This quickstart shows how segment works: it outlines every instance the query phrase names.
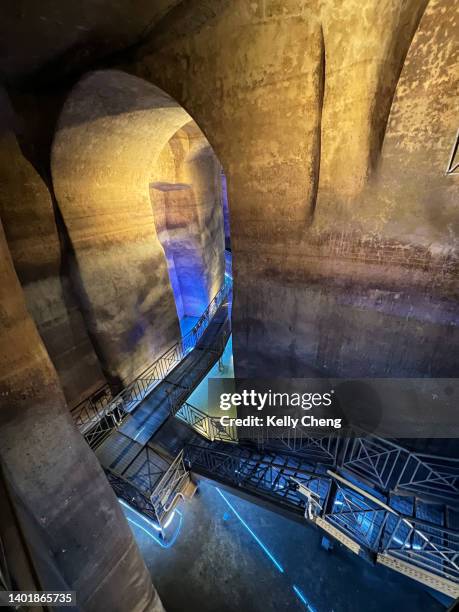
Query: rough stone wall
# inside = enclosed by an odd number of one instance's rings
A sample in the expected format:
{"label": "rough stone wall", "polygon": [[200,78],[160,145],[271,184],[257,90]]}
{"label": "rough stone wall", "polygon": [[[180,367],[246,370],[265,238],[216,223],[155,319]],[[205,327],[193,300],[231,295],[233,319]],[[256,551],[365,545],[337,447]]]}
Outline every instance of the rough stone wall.
{"label": "rough stone wall", "polygon": [[[457,0],[188,0],[154,24],[173,4],[143,2],[134,15],[128,1],[71,4],[47,0],[19,11],[13,2],[0,26],[11,52],[0,67],[3,79],[26,88],[57,80],[149,35],[149,40],[132,59],[110,59],[171,93],[199,124],[222,163],[228,180],[235,279],[234,345],[237,375],[457,375],[457,177],[443,175],[456,130],[454,101],[457,93]],[[79,108],[75,100],[60,126],[57,149],[62,146],[59,172],[54,177],[67,230],[75,250],[78,267],[72,280],[79,282],[86,323],[97,342],[107,373],[124,378],[150,355],[151,308],[160,302],[169,316],[174,311],[165,262],[151,219],[148,185],[156,155],[190,116],[175,118],[174,104],[163,95],[159,118],[167,118],[167,131],[144,121],[151,96],[131,81],[131,108],[111,85]],[[151,609],[141,593],[136,607],[123,579],[150,596],[130,535],[98,466],[66,415],[55,375],[29,315],[2,236],[0,265],[2,300],[0,453],[10,481],[38,531],[49,532],[49,549],[68,584],[82,591],[90,609]],[[27,212],[26,236],[41,235],[34,256],[46,270],[56,267],[55,231],[48,221],[32,222],[32,212]],[[42,268],[21,265],[23,238],[11,231],[17,223],[8,221],[7,231],[18,272],[42,276]],[[20,163],[13,170],[31,193],[48,203],[47,195]],[[23,209],[22,194],[6,202],[5,217],[17,219]],[[159,336],[179,334],[174,315]],[[16,160],[18,144],[8,136],[6,149]],[[121,330],[131,330],[138,319],[142,325],[126,338]],[[141,581],[132,580],[131,563],[138,569]],[[14,24],[24,28],[18,37]]]}
{"label": "rough stone wall", "polygon": [[224,239],[223,210],[221,202],[221,166],[207,140],[196,124],[187,124],[183,129],[187,133],[189,141],[189,151],[180,170],[179,181],[191,184],[197,209],[197,231],[204,265],[203,267],[206,292],[207,305],[219,290],[223,282],[225,269],[224,256]]}
{"label": "rough stone wall", "polygon": [[[182,104],[202,128],[226,171],[230,201],[235,283],[234,330],[235,363],[240,373],[263,372],[265,363],[284,363],[285,374],[313,371],[338,375],[450,374],[455,371],[456,300],[455,283],[457,217],[454,194],[457,177],[443,175],[457,128],[453,121],[457,49],[457,0],[354,0],[290,1],[266,0],[193,0],[176,6],[155,26],[152,19],[149,40],[132,60],[124,58],[122,67],[162,87]],[[37,68],[44,71],[53,54],[49,49],[37,57]],[[65,70],[60,64],[47,75],[58,79]],[[98,56],[91,47],[87,61]],[[12,70],[21,73],[19,60]]]}
{"label": "rough stone wall", "polygon": [[457,54],[457,1],[348,0],[315,2],[261,0],[205,3],[208,11],[201,21],[194,19],[192,6],[175,12],[174,28],[153,31],[151,43],[140,50],[128,70],[161,86],[181,103],[201,126],[226,171],[230,204],[235,286],[233,317],[235,362],[237,374],[279,375],[392,376],[448,376],[457,374],[457,256],[454,248],[458,221],[453,192],[457,177],[443,176],[456,130],[453,120],[457,83],[454,70]]}
{"label": "rough stone wall", "polygon": [[229,250],[231,249],[231,241],[230,218],[229,207],[227,189],[226,177],[222,171],[221,182],[222,201],[224,220],[224,228],[225,244],[225,248]]}
{"label": "rough stone wall", "polygon": [[86,323],[105,371],[111,381],[129,382],[180,337],[177,314],[163,250],[157,237],[149,195],[149,181],[151,168],[160,152],[173,134],[190,119],[186,112],[167,96],[149,84],[117,71],[104,71],[91,74],[78,83],[67,99],[59,120],[52,151],[52,177],[57,200],[75,255],[75,265],[71,279],[77,289]]}
{"label": "rough stone wall", "polygon": [[14,129],[19,130],[20,125],[4,93],[1,98],[0,171],[0,214],[16,270],[22,284],[28,309],[34,320],[58,375],[67,401],[70,407],[76,404],[105,382],[101,369],[86,330],[82,316],[73,297],[68,278],[63,271],[61,247],[50,194],[43,180],[21,150]]}
{"label": "rough stone wall", "polygon": [[106,609],[122,612],[126,610],[160,612],[162,607],[121,509],[95,456],[75,427],[68,412],[57,376],[34,324],[26,309],[23,293],[10,256],[3,230],[0,223],[0,296],[2,306],[0,332],[0,459],[29,547],[39,542],[39,549],[34,550],[36,567],[43,588],[48,590],[65,589],[78,591],[80,609],[97,612]]}
{"label": "rough stone wall", "polygon": [[107,55],[127,48],[144,38],[155,24],[182,0],[136,0],[135,7],[130,0],[111,0],[107,1],[81,0],[77,3],[61,2],[61,0],[42,0],[38,3],[27,0],[20,0],[20,3],[3,4],[0,25],[0,37],[3,42],[3,48],[9,51],[0,55],[0,70],[6,82],[15,83],[20,80],[38,77],[37,81],[52,81],[57,74],[61,75],[80,70],[90,69],[94,62]]}
{"label": "rough stone wall", "polygon": [[160,154],[153,172],[150,190],[158,235],[170,262],[169,274],[176,277],[176,283],[183,307],[183,315],[200,316],[222,285],[224,278],[224,247],[223,214],[221,200],[220,165],[204,135],[194,123],[189,123],[176,133]]}

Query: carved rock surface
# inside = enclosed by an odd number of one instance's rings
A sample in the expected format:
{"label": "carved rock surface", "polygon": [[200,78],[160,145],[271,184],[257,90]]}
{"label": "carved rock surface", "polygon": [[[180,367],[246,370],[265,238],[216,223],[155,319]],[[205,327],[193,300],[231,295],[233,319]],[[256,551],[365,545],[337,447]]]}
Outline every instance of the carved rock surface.
{"label": "carved rock surface", "polygon": [[80,608],[94,612],[104,609],[161,612],[163,609],[119,504],[96,458],[71,420],[56,374],[34,324],[26,309],[23,293],[0,224],[0,293],[2,307],[0,333],[0,457],[8,486],[28,544],[32,549],[35,566],[44,590],[77,590]]}
{"label": "carved rock surface", "polygon": [[52,160],[53,183],[58,203],[75,255],[75,265],[72,280],[78,292],[86,322],[107,375],[113,381],[128,382],[180,337],[178,319],[163,249],[157,237],[149,193],[150,172],[159,154],[171,137],[190,117],[177,103],[152,85],[117,71],[94,72],[80,82],[70,94],[62,111],[53,145]]}
{"label": "carved rock surface", "polygon": [[458,374],[457,259],[457,177],[444,175],[457,127],[455,119],[457,36],[457,2],[442,0],[399,2],[395,0],[328,0],[319,3],[236,0],[211,13],[204,25],[194,27],[191,12],[183,11],[172,32],[160,33],[141,49],[127,69],[159,85],[184,105],[202,129],[226,171],[230,207],[234,277],[233,340],[236,375],[277,376],[453,376]]}
{"label": "carved rock surface", "polygon": [[67,401],[70,408],[106,382],[86,329],[82,315],[75,300],[66,270],[63,266],[65,256],[62,252],[50,193],[43,180],[23,153],[13,129],[18,123],[7,98],[4,94],[1,99],[1,115],[5,121],[0,133],[0,214],[15,268],[23,288],[27,305],[59,377]]}
{"label": "carved rock surface", "polygon": [[149,184],[157,232],[169,262],[169,274],[175,276],[180,295],[177,301],[182,304],[183,314],[191,316],[200,316],[222,285],[224,278],[224,236],[221,188],[221,167],[204,135],[194,123],[189,123],[176,133],[163,150],[157,162],[154,173],[155,181]]}

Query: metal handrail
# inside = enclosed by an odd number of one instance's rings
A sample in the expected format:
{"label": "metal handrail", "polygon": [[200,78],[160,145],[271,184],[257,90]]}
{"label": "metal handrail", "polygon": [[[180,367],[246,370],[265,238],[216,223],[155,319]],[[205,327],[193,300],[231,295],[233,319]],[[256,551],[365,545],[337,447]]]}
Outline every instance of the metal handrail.
{"label": "metal handrail", "polygon": [[438,496],[444,499],[459,500],[459,459],[449,458],[420,453],[410,453],[397,480],[396,488]]}
{"label": "metal handrail", "polygon": [[180,419],[206,438],[211,441],[238,442],[237,429],[235,425],[231,425],[223,426],[220,421],[220,418],[210,416],[204,412],[185,401],[173,415]]}
{"label": "metal handrail", "polygon": [[[183,496],[191,470],[259,496],[294,511],[372,562],[387,563],[405,573],[453,596],[459,592],[459,531],[403,514],[387,504],[385,500],[343,476],[315,463],[293,458],[291,454],[265,453],[237,445],[218,447],[208,444],[192,444],[185,447],[163,474],[149,495],[130,480],[108,470],[107,475],[117,495],[139,511],[153,519],[160,528],[164,527],[177,500]],[[311,496],[317,501],[313,512],[308,512]],[[407,565],[407,570],[397,568],[393,561]]]}
{"label": "metal handrail", "polygon": [[[246,450],[242,452],[237,446],[232,452],[206,446],[186,445],[185,450],[185,460],[191,469],[241,489],[256,493],[267,499],[276,500],[280,504],[302,514],[310,520],[345,543],[350,540],[356,543],[355,553],[362,546],[368,558],[374,560],[380,555],[389,555],[447,581],[446,588],[451,593],[459,592],[459,531],[403,515],[372,494],[332,472],[310,473],[291,465],[291,455],[286,455],[284,465],[263,460],[261,453]],[[318,502],[314,515],[307,513],[308,501],[301,492],[301,488],[291,483],[304,484],[303,488],[314,493]],[[431,582],[435,589],[435,578]]]}
{"label": "metal handrail", "polygon": [[[107,402],[101,408],[90,398],[73,409],[72,413],[74,417],[91,448],[98,446],[115,428],[119,426],[133,409],[150,394],[153,390],[182,360],[196,345],[203,335],[213,317],[226,298],[231,288],[231,281],[225,277],[224,283],[192,329],[183,337],[140,373],[121,391]],[[87,416],[86,421],[82,417],[83,411]],[[87,402],[92,406],[88,410]]]}
{"label": "metal handrail", "polygon": [[88,424],[95,423],[102,418],[106,407],[113,398],[112,390],[107,382],[104,385],[100,387],[89,396],[80,402],[74,407],[70,411],[73,419],[78,428],[83,431],[87,428]]}
{"label": "metal handrail", "polygon": [[422,568],[428,569],[459,583],[459,532],[436,525],[426,525],[425,521],[419,522],[415,519],[399,516],[389,518],[387,526],[387,532],[382,548],[384,552],[405,560]]}
{"label": "metal handrail", "polygon": [[177,456],[159,481],[150,495],[150,501],[155,511],[159,525],[162,525],[163,521],[167,514],[171,509],[178,498],[183,495],[183,490],[185,485],[189,480],[189,472],[184,465],[183,449]]}
{"label": "metal handrail", "polygon": [[294,453],[305,453],[310,456],[316,455],[318,460],[324,463],[328,463],[335,465],[338,458],[338,454],[341,435],[331,437],[323,435],[314,435],[309,428],[298,426],[294,428],[287,427],[274,437],[271,435],[272,431],[266,427],[260,427],[244,428],[244,434],[239,436],[239,440],[247,440],[255,443],[260,448],[289,450]]}
{"label": "metal handrail", "polygon": [[297,427],[288,431],[280,437],[269,438],[269,431],[252,428],[249,436],[244,432],[244,438],[253,441],[261,448],[277,448],[280,444],[292,452],[304,454],[312,459],[315,453],[321,463],[329,462],[351,472],[383,491],[408,491],[414,494],[457,504],[459,500],[459,459],[426,454],[411,451],[392,441],[374,436],[368,436],[362,431],[351,431],[355,437],[316,437]]}
{"label": "metal handrail", "polygon": [[105,469],[105,472],[107,479],[118,498],[124,500],[127,504],[154,521],[160,527],[160,523],[155,508],[150,499],[136,486],[126,478],[109,469]]}
{"label": "metal handrail", "polygon": [[347,439],[341,458],[340,467],[350,471],[384,491],[408,491],[414,495],[441,500],[443,502],[459,503],[459,459],[410,451],[392,441],[373,436],[370,437]]}

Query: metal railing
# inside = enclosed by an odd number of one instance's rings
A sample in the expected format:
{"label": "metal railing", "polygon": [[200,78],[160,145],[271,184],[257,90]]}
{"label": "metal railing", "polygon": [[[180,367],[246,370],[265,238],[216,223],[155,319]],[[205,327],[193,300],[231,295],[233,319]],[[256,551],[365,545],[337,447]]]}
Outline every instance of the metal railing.
{"label": "metal railing", "polygon": [[314,435],[309,428],[298,426],[294,428],[290,427],[281,428],[274,438],[272,435],[272,429],[261,427],[244,428],[239,434],[239,439],[255,443],[259,449],[267,448],[272,449],[287,450],[296,453],[304,454],[311,458],[316,457],[317,461],[331,465],[335,465],[338,459],[338,454],[340,447],[340,437],[336,436],[332,437]]}
{"label": "metal railing", "polygon": [[84,434],[85,439],[91,449],[95,449],[107,438],[109,434],[121,424],[126,415],[126,414],[120,405],[115,405],[112,409],[108,410],[108,408],[100,413],[97,418],[94,419],[92,427],[89,427]]}
{"label": "metal railing", "polygon": [[170,416],[175,416],[180,410],[183,404],[197,385],[204,377],[222,355],[231,332],[231,323],[229,319],[226,319],[219,329],[218,337],[211,340],[207,346],[203,346],[200,352],[199,360],[195,367],[191,370],[181,379],[179,384],[170,382],[170,386],[167,392],[169,409]]}
{"label": "metal railing", "polygon": [[95,424],[101,419],[107,406],[113,400],[113,394],[110,385],[106,384],[99,388],[87,398],[71,409],[71,414],[75,423],[82,433]]}
{"label": "metal railing", "polygon": [[383,538],[382,548],[384,552],[415,565],[423,569],[427,569],[445,577],[450,580],[459,583],[459,532],[441,526],[429,524],[423,521],[396,516],[389,516],[387,522],[386,528]]}
{"label": "metal railing", "polygon": [[193,328],[185,336],[166,351],[147,368],[137,375],[135,379],[114,397],[110,397],[106,387],[103,388],[105,401],[100,395],[102,390],[98,390],[95,395],[81,403],[71,411],[73,417],[92,449],[98,446],[115,428],[119,426],[134,408],[147,397],[186,356],[189,352],[193,350],[203,335],[213,317],[226,298],[231,288],[231,282],[226,277],[224,283]]}
{"label": "metal railing", "polygon": [[104,469],[108,480],[117,497],[125,501],[128,505],[149,518],[156,524],[159,526],[159,521],[155,509],[148,496],[146,495],[127,479],[114,472],[109,469]]}
{"label": "metal railing", "polygon": [[391,441],[373,437],[346,439],[339,466],[350,471],[384,491],[403,491],[427,498],[431,498],[459,505],[459,459],[425,454],[413,452]]}
{"label": "metal railing", "polygon": [[[187,485],[190,469],[216,480],[246,491],[300,514],[358,554],[371,561],[383,563],[451,596],[459,596],[459,531],[444,527],[436,516],[428,516],[432,522],[403,514],[387,504],[386,496],[374,490],[366,489],[358,480],[350,481],[318,462],[315,450],[309,457],[274,451],[263,451],[234,444],[214,444],[204,443],[200,445],[187,445],[167,469],[158,468],[159,456],[149,457],[148,447],[144,447],[128,464],[121,475],[108,472],[108,477],[116,493],[130,505],[151,518],[161,529]],[[186,416],[187,420],[208,439],[217,435],[211,428],[212,419],[188,404],[183,408],[190,411]],[[401,455],[391,447],[389,453],[398,461]],[[382,474],[387,474],[387,466],[385,461],[380,463]],[[368,448],[384,452],[384,448],[372,445]],[[312,498],[315,504],[312,512],[310,506]]]}
{"label": "metal railing", "polygon": [[292,478],[309,485],[323,502],[326,498],[328,493],[328,484],[327,479],[323,479],[317,467],[305,460],[291,456],[283,456],[273,453],[261,453],[236,445],[216,448],[209,445],[199,445],[187,444],[184,450],[185,463],[192,469],[198,468],[214,478],[231,484],[238,488],[244,487],[256,494],[260,494],[266,499],[271,498],[302,514],[304,510],[304,504],[291,485]]}
{"label": "metal railing", "polygon": [[190,480],[190,475],[184,464],[183,449],[177,456],[162,477],[150,495],[150,499],[156,514],[159,525],[162,526],[169,513],[174,507],[179,498],[183,498],[183,493],[186,486]]}
{"label": "metal railing", "polygon": [[147,454],[142,466],[143,474],[140,474],[138,470],[130,477],[126,472],[122,475],[111,469],[105,470],[109,482],[118,498],[124,500],[128,505],[149,518],[162,530],[167,520],[168,514],[174,507],[179,498],[184,496],[184,491],[190,480],[190,475],[184,464],[182,451],[166,470],[162,470],[158,480],[157,464],[151,461]]}
{"label": "metal railing", "polygon": [[252,441],[260,448],[286,450],[312,458],[316,456],[317,461],[342,468],[357,475],[365,481],[385,492],[392,491],[404,491],[419,496],[447,501],[459,506],[459,459],[419,453],[411,451],[392,441],[372,436],[352,437],[339,436],[335,437],[319,437],[312,434],[302,427],[288,428],[276,437],[271,437],[268,429],[254,427],[249,433],[245,428],[243,436],[240,432],[238,436],[239,441]]}
{"label": "metal railing", "polygon": [[455,459],[424,454],[414,453],[409,453],[398,478],[395,488],[413,492],[418,495],[421,494],[432,495],[441,498],[459,502],[459,459]]}
{"label": "metal railing", "polygon": [[347,439],[344,444],[344,451],[342,455],[341,467],[348,469],[375,484],[384,491],[395,488],[396,484],[397,469],[399,473],[409,454],[407,450],[389,441],[377,438],[366,438],[361,438]]}
{"label": "metal railing", "polygon": [[184,402],[173,415],[184,422],[208,440],[212,441],[237,442],[237,429],[235,425],[231,425],[223,426],[220,421],[220,418],[210,416],[187,402]]}
{"label": "metal railing", "polygon": [[[355,552],[373,562],[381,562],[453,597],[459,597],[459,532],[439,525],[401,514],[371,493],[338,475],[318,471],[318,466],[292,462],[292,455],[264,455],[235,447],[232,452],[207,446],[187,445],[185,449],[185,462],[191,470],[256,495],[264,499],[286,507],[296,513],[300,513]],[[308,512],[308,505],[314,498],[314,513]],[[405,565],[397,565],[397,561],[403,561]]]}
{"label": "metal railing", "polygon": [[321,517],[360,544],[373,551],[377,550],[382,530],[384,525],[387,512],[377,505],[374,501],[367,498],[363,495],[359,495],[343,486],[339,483],[336,483],[336,489],[330,513],[323,513]]}

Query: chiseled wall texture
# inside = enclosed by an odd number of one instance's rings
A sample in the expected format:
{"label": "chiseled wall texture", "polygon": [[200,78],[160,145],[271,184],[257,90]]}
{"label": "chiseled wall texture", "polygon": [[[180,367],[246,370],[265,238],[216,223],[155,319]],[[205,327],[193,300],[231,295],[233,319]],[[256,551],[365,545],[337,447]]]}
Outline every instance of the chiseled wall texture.
{"label": "chiseled wall texture", "polygon": [[68,404],[72,407],[105,382],[101,369],[85,327],[82,316],[73,297],[68,278],[63,268],[63,257],[50,193],[45,183],[21,149],[15,131],[20,129],[20,124],[4,92],[1,96],[0,112],[2,119],[0,130],[0,214],[15,268],[23,288],[28,309],[33,318],[58,375]]}
{"label": "chiseled wall texture", "polygon": [[30,82],[30,76],[38,74],[42,83],[72,72],[91,69],[96,61],[108,54],[119,52],[143,39],[150,29],[155,26],[168,11],[174,8],[182,0],[136,0],[135,7],[130,0],[80,0],[76,3],[53,0],[42,0],[38,3],[32,2],[21,3],[19,11],[14,5],[3,5],[0,28],[4,47],[8,52],[0,55],[0,72],[6,83],[16,84],[24,79]]}
{"label": "chiseled wall texture", "polygon": [[179,297],[176,301],[182,304],[183,315],[200,316],[222,285],[224,278],[224,243],[223,212],[221,200],[221,167],[208,142],[195,123],[191,121],[174,135],[159,156],[151,175],[150,192],[158,235],[169,261],[169,273],[175,280]]}
{"label": "chiseled wall texture", "polygon": [[[226,171],[230,205],[235,288],[233,313],[235,364],[238,375],[433,376],[457,376],[457,253],[455,249],[458,217],[454,202],[457,177],[443,175],[458,125],[454,122],[454,102],[457,89],[457,0],[325,0],[321,2],[261,0],[187,3],[156,29],[126,69],[162,87],[185,107],[202,129]],[[192,10],[200,4],[200,19]]]}
{"label": "chiseled wall texture", "polygon": [[[44,0],[8,12],[0,27],[9,52],[0,72],[9,89],[22,88],[34,98],[37,123],[45,120],[55,89],[75,83],[86,70],[116,65],[119,71],[86,74],[66,103],[58,125],[53,154],[53,184],[75,258],[71,281],[103,369],[114,380],[127,380],[164,343],[179,336],[179,328],[163,250],[154,226],[149,188],[155,161],[175,133],[194,118],[221,162],[227,178],[234,261],[234,361],[237,375],[457,376],[457,177],[443,175],[456,132],[458,0],[142,0],[134,10],[128,1],[66,3]],[[159,605],[120,510],[92,454],[70,421],[55,373],[26,306],[5,240],[0,234],[2,313],[0,353],[0,454],[10,483],[35,528],[50,535],[49,548],[66,582],[80,591],[85,609],[155,610]],[[22,156],[15,134],[2,125],[1,162],[8,155],[1,206],[8,242],[32,313],[58,369],[60,349],[51,348],[51,335],[67,337],[62,288],[56,280],[59,252],[48,192]],[[36,142],[37,152],[49,166],[49,149]],[[186,113],[153,85],[160,87],[186,109]],[[80,329],[71,315],[69,328]],[[75,368],[75,377],[87,376]]]}
{"label": "chiseled wall texture", "polygon": [[39,550],[33,550],[34,565],[44,589],[53,590],[57,588],[75,590],[79,592],[79,607],[95,612],[105,608],[120,611],[128,610],[159,612],[163,609],[119,504],[94,454],[89,448],[72,421],[54,369],[32,319],[27,311],[23,293],[13,265],[3,230],[0,223],[0,296],[2,304],[0,334],[0,395],[2,402],[0,413],[0,460],[29,546],[39,543]]}
{"label": "chiseled wall texture", "polygon": [[77,289],[86,322],[109,380],[127,383],[180,337],[178,319],[163,249],[157,237],[149,194],[150,170],[160,152],[174,133],[191,119],[182,108],[152,85],[117,71],[93,72],[77,84],[67,99],[59,119],[52,151],[52,175],[55,194],[75,255],[75,264],[72,280]]}

